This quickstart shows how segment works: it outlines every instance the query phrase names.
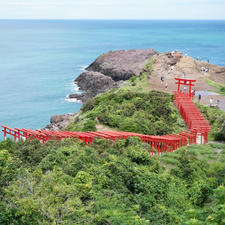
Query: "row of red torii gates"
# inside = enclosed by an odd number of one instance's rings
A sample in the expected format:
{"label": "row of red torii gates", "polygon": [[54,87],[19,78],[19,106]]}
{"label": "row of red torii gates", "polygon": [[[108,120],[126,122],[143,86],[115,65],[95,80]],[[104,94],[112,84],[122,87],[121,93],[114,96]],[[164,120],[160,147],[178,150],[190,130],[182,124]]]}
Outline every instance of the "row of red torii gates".
{"label": "row of red torii gates", "polygon": [[[55,139],[60,140],[67,138],[72,138],[82,140],[86,145],[93,142],[95,138],[102,138],[109,139],[115,141],[118,139],[126,139],[132,136],[138,137],[144,142],[148,143],[152,148],[152,154],[154,154],[154,149],[156,149],[159,154],[166,152],[170,152],[175,150],[181,147],[192,144],[203,144],[208,142],[208,134],[210,127],[208,121],[204,119],[200,112],[196,106],[192,101],[192,93],[191,89],[194,85],[195,80],[176,78],[175,79],[178,86],[177,91],[174,92],[174,103],[177,108],[185,121],[189,129],[182,132],[160,136],[147,135],[130,132],[116,131],[96,131],[82,132],[60,131],[35,130],[21,128],[21,129],[17,128],[13,129],[6,126],[2,125],[4,135],[4,139],[9,135],[13,136],[15,141],[22,138],[24,139],[35,138],[39,140],[43,143],[45,143],[49,140]],[[188,93],[182,91],[181,84],[189,87]]]}

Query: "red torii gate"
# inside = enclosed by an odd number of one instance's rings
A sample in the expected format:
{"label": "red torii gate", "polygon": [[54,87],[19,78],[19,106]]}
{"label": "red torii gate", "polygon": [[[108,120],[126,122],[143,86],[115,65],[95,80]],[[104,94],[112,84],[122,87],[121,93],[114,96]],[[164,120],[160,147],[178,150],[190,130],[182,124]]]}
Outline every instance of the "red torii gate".
{"label": "red torii gate", "polygon": [[197,80],[185,79],[179,78],[175,78],[176,82],[177,80],[176,84],[178,84],[177,92],[180,92],[180,85],[184,85],[189,86],[189,97],[192,97],[191,88],[191,87],[195,85],[192,83],[196,81]]}

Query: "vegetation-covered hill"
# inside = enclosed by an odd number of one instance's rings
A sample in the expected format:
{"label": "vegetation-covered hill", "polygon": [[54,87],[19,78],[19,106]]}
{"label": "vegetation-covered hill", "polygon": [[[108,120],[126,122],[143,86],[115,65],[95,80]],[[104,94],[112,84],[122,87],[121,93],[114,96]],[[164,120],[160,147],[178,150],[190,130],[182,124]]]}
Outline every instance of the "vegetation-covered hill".
{"label": "vegetation-covered hill", "polygon": [[[175,133],[185,128],[185,123],[177,110],[173,105],[173,96],[167,93],[157,91],[153,91],[140,88],[140,80],[136,79],[136,84],[129,88],[125,88],[115,89],[91,99],[81,108],[81,112],[75,119],[65,130],[78,131],[85,131],[96,130],[96,123],[102,124],[111,128],[123,131],[135,132],[144,134],[155,135],[162,135],[171,133]],[[205,106],[198,103],[196,104],[205,118],[209,121],[211,127],[210,136],[209,134],[211,140],[225,141],[225,113],[219,109]],[[95,120],[97,116],[98,121]]]}
{"label": "vegetation-covered hill", "polygon": [[50,142],[44,145],[36,140],[16,143],[9,140],[0,143],[0,225],[51,225],[55,224],[72,225],[101,225],[105,224],[116,225],[144,225],[179,224],[190,225],[203,224],[212,225],[225,223],[225,144],[212,144],[201,146],[193,146],[178,150],[174,153],[166,154],[162,157],[149,157],[149,147],[136,138],[130,138],[126,140],[115,142],[97,139],[94,143],[87,146],[78,141],[67,140],[60,142]]}
{"label": "vegetation-covered hill", "polygon": [[185,125],[177,109],[173,105],[173,97],[166,93],[155,91],[136,91],[124,88],[113,90],[89,100],[81,109],[82,113],[67,127],[68,130],[79,131],[95,130],[95,122],[96,116],[101,124],[124,131],[135,132],[154,135],[162,135],[182,130],[181,127]]}

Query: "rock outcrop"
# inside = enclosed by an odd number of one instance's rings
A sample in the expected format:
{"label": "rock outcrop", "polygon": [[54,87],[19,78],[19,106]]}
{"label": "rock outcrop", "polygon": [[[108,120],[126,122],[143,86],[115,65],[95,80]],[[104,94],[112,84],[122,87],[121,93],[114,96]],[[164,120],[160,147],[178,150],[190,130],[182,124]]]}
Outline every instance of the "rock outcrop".
{"label": "rock outcrop", "polygon": [[77,85],[78,85],[80,89],[85,91],[85,92],[79,95],[80,94],[73,94],[69,95],[69,98],[77,98],[77,99],[82,101],[83,102],[88,101],[86,100],[95,96],[100,93],[103,93],[113,88],[117,88],[119,86],[118,85],[112,78],[101,73],[97,72],[89,71],[91,72],[85,72],[80,75],[75,81]]}
{"label": "rock outcrop", "polygon": [[83,92],[82,94],[73,94],[69,95],[69,98],[75,98],[84,102],[98,94],[103,93],[113,88],[121,87],[123,81],[127,80],[131,77],[140,74],[144,66],[151,57],[155,55],[160,54],[151,48],[146,50],[129,50],[111,51],[98,57],[95,61],[86,68],[87,72],[82,73],[75,81],[76,83]]}
{"label": "rock outcrop", "polygon": [[45,127],[44,129],[49,130],[59,130],[65,128],[74,118],[77,114],[78,113],[72,114],[74,113],[67,113],[69,114],[61,115],[53,115],[50,119],[50,124]]}
{"label": "rock outcrop", "polygon": [[152,49],[148,49],[146,50],[129,50],[111,51],[98,57],[91,65],[86,68],[86,70],[91,71],[97,71],[107,76],[111,77],[114,81],[127,80],[131,77],[135,75],[139,75],[147,61],[154,55],[158,54],[159,53]]}

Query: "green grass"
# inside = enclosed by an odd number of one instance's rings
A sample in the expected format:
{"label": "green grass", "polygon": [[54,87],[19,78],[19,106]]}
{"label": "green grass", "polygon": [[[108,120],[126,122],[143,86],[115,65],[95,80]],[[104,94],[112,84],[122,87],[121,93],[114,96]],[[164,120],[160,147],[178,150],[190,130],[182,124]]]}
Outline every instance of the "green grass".
{"label": "green grass", "polygon": [[[186,150],[190,153],[194,155],[199,159],[203,159],[208,161],[210,163],[214,163],[218,160],[225,160],[225,144],[221,143],[208,143],[210,144],[200,145],[193,145],[182,148]],[[160,160],[161,163],[165,166],[169,166],[169,168],[170,168],[177,164],[180,156],[180,151],[181,153],[182,149],[178,149],[178,150],[172,153],[167,153],[163,154]]]}
{"label": "green grass", "polygon": [[149,89],[149,77],[152,73],[153,69],[153,65],[152,64],[153,60],[151,57],[145,65],[143,69],[143,70],[139,76],[134,76],[129,79],[131,80],[129,80],[133,90],[136,91],[140,90],[140,89],[144,90],[143,89],[148,91]]}
{"label": "green grass", "polygon": [[176,165],[178,161],[177,158],[179,156],[175,154],[177,153],[165,153],[162,158],[161,161],[162,162],[167,165]]}
{"label": "green grass", "polygon": [[143,70],[149,74],[150,76],[153,70],[153,58],[150,58],[145,65],[143,69]]}
{"label": "green grass", "polygon": [[204,117],[205,119],[209,121],[211,129],[209,135],[209,140],[225,141],[225,112],[217,108],[205,106],[201,104],[197,103],[196,104],[197,106]]}
{"label": "green grass", "polygon": [[129,81],[131,86],[128,89],[135,91],[140,91],[140,90],[145,92],[149,92],[149,83],[148,74],[145,72],[143,73],[139,76],[135,76],[131,77]]}
{"label": "green grass", "polygon": [[207,78],[206,77],[206,81],[210,86],[215,87],[217,88],[216,92],[224,96],[225,96],[225,85],[223,85],[219,83],[213,81]]}

